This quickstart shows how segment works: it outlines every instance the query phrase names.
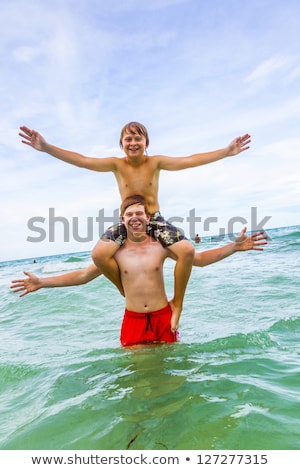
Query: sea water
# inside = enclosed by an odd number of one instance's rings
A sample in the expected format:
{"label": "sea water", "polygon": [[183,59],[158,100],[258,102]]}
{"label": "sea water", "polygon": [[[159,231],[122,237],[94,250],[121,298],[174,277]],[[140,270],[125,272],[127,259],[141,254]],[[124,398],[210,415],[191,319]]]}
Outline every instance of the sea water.
{"label": "sea water", "polygon": [[[300,226],[268,230],[269,243],[263,252],[250,251],[236,254],[216,264],[203,268],[194,267],[187,290],[180,326],[180,341],[175,344],[148,346],[135,350],[121,348],[119,341],[119,332],[124,309],[124,301],[115,288],[102,276],[83,286],[40,290],[21,298],[9,290],[11,280],[23,277],[23,269],[41,276],[50,276],[85,267],[91,262],[90,253],[79,253],[38,258],[34,264],[32,259],[0,262],[0,323],[1,331],[0,354],[0,450],[41,449],[150,449],[154,450],[211,449],[300,449]],[[172,296],[174,262],[168,259],[165,264],[165,276],[168,295]],[[214,248],[220,245],[208,239],[195,247],[197,251]]]}

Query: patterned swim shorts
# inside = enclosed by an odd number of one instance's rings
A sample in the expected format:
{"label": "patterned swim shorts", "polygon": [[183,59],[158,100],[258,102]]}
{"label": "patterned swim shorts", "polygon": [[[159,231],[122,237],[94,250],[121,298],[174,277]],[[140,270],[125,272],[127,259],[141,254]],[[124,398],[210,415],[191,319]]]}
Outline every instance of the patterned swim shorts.
{"label": "patterned swim shorts", "polygon": [[[147,229],[147,233],[153,238],[161,243],[164,248],[168,247],[179,241],[183,240],[187,240],[184,234],[183,230],[176,227],[165,220],[160,213],[161,212],[156,212],[150,216],[150,220]],[[127,236],[127,231],[123,223],[119,223],[107,229],[105,233],[101,236],[101,240],[110,240],[114,241],[121,247],[125,243]]]}

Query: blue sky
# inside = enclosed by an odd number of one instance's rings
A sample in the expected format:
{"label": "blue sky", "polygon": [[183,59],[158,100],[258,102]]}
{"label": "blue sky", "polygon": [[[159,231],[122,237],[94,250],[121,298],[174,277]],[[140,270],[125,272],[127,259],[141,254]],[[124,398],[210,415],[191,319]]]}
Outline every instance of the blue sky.
{"label": "blue sky", "polygon": [[[277,1],[265,0],[126,0],[58,0],[1,2],[1,32],[0,169],[1,173],[0,198],[1,230],[0,261],[62,253],[91,250],[97,240],[99,223],[95,220],[102,208],[107,218],[119,207],[120,199],[113,176],[76,168],[21,144],[17,129],[24,124],[39,131],[50,143],[91,156],[123,156],[118,144],[120,131],[126,122],[136,120],[145,124],[150,134],[149,154],[180,156],[225,147],[234,137],[249,132],[252,137],[251,149],[238,156],[192,170],[161,173],[159,198],[162,213],[166,218],[177,217],[179,225],[189,233],[192,227],[186,221],[192,210],[200,219],[193,228],[202,235],[218,234],[222,228],[232,227],[237,231],[245,224],[250,230],[266,218],[265,228],[299,224],[300,202],[300,66],[299,33],[300,7],[298,0]],[[64,222],[54,221],[53,216],[63,218]]]}

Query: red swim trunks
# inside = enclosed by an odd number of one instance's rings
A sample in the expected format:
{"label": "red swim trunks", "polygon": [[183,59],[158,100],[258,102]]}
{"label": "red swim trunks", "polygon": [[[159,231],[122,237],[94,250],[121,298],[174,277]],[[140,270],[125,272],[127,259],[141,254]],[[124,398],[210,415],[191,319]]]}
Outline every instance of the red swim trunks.
{"label": "red swim trunks", "polygon": [[123,346],[129,346],[134,344],[160,342],[176,342],[177,338],[177,333],[171,333],[170,324],[172,312],[169,303],[167,306],[157,311],[145,313],[133,312],[126,309],[122,323],[120,341]]}

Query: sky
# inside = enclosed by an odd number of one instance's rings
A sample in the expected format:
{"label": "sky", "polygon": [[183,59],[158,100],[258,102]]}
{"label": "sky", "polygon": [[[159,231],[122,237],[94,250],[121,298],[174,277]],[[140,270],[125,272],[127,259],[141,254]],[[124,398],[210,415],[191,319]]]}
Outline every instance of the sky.
{"label": "sky", "polygon": [[300,3],[296,0],[159,0],[15,0],[8,2],[0,1],[1,10],[0,57],[1,64],[0,137],[0,207],[1,227],[0,261],[19,259],[92,250],[102,229],[114,222],[121,201],[113,174],[93,172],[73,166],[23,144],[18,134],[20,125],[25,125],[40,132],[49,143],[93,157],[123,156],[119,143],[120,130],[129,121],[140,121],[147,127],[150,138],[149,155],[183,156],[225,147],[238,135],[251,134],[251,148],[239,155],[200,167],[177,172],[161,171],[159,197],[161,214],[183,229],[188,237],[198,233],[203,237],[240,230],[244,225],[250,230],[299,225],[300,203],[300,61],[299,37]]}

